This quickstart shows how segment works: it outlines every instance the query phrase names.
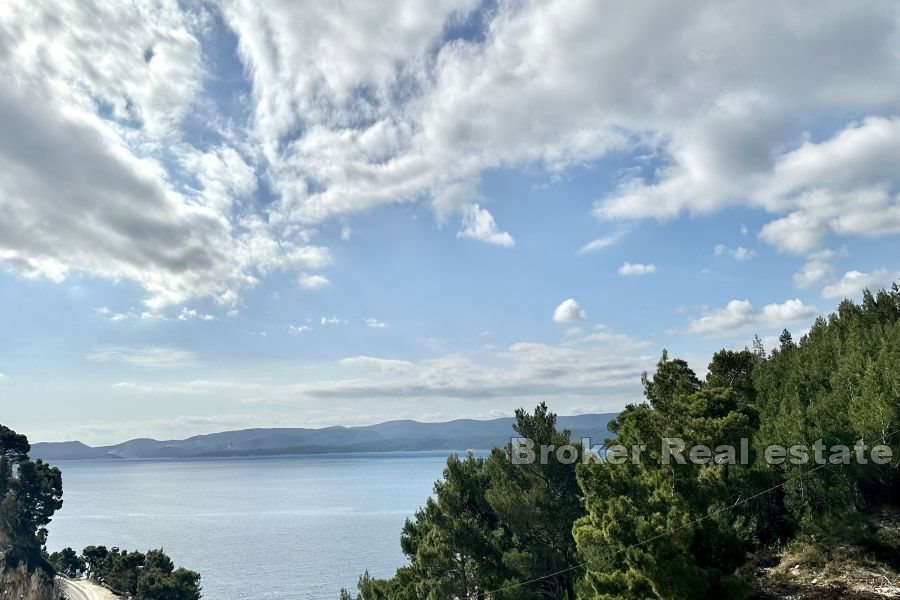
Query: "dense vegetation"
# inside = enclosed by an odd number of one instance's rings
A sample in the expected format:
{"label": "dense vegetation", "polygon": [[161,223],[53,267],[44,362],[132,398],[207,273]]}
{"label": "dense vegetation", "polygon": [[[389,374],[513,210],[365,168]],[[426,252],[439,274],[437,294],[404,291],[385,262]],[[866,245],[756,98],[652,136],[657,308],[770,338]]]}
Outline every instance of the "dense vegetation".
{"label": "dense vegetation", "polygon": [[[512,464],[512,447],[496,450],[487,458],[450,458],[442,480],[435,484],[434,495],[403,528],[401,545],[410,562],[387,581],[361,576],[358,597],[367,600],[521,599],[568,600],[747,598],[753,586],[752,556],[801,536],[827,531],[839,520],[844,532],[867,513],[900,504],[900,483],[895,460],[890,464],[861,463],[840,456],[837,462],[770,465],[765,459],[765,449],[773,444],[856,448],[887,444],[900,457],[900,288],[865,294],[861,304],[844,301],[828,319],[820,318],[798,343],[785,330],[777,347],[768,353],[757,340],[752,349],[716,352],[703,380],[683,361],[663,355],[652,378],[644,376],[645,402],[628,406],[610,426],[616,444],[647,446],[641,461],[597,461],[575,465],[562,464],[552,453],[547,464]],[[746,438],[747,462],[711,460],[704,464],[663,462],[661,440],[680,437],[687,446],[739,446]],[[518,410],[516,431],[540,444],[567,444],[569,433],[556,430],[555,417],[543,404],[532,415]]]}
{"label": "dense vegetation", "polygon": [[60,472],[39,460],[33,462],[29,457],[30,445],[26,437],[0,424],[0,585],[25,597],[37,600],[51,597],[53,569],[44,559],[42,550],[47,536],[46,528],[55,512],[62,506],[62,480]]}
{"label": "dense vegetation", "polygon": [[200,575],[182,568],[176,569],[170,558],[160,549],[144,553],[90,546],[80,556],[70,548],[48,556],[46,552],[47,526],[56,511],[62,507],[62,476],[59,470],[39,460],[33,462],[29,457],[30,445],[26,437],[0,424],[0,591],[31,600],[51,600],[53,593],[52,577],[57,571],[70,576],[82,571],[96,581],[138,600],[197,600],[201,597]]}
{"label": "dense vegetation", "polygon": [[171,559],[161,550],[152,550],[146,553],[122,551],[117,548],[108,549],[104,546],[87,546],[80,555],[70,548],[51,554],[49,560],[62,573],[72,576],[82,572],[91,579],[107,586],[121,595],[129,595],[139,600],[198,600],[201,596],[200,577],[198,573],[182,568],[176,569]]}

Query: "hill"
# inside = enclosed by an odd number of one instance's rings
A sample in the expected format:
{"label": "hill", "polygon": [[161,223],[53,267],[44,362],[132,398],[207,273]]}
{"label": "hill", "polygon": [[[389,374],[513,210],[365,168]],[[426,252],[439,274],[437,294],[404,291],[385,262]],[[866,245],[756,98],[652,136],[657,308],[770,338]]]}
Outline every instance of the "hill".
{"label": "hill", "polygon": [[[34,443],[31,455],[49,461],[97,459],[188,458],[258,456],[361,452],[421,451],[435,450],[462,451],[469,449],[486,450],[506,444],[515,433],[512,428],[514,418],[500,418],[489,420],[464,419],[438,423],[425,423],[408,420],[391,421],[369,426],[351,427],[250,429],[195,436],[182,440],[157,440],[142,438],[108,446],[92,447],[76,441],[64,442]],[[595,444],[608,437],[607,426],[616,413],[559,417],[559,426],[572,430],[573,438],[590,437]]]}

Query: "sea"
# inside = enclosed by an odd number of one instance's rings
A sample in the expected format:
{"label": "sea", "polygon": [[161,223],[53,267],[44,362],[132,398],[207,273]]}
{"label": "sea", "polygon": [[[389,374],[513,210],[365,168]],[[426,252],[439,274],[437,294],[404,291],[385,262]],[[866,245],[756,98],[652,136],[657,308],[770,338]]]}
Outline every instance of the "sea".
{"label": "sea", "polygon": [[205,600],[277,599],[336,600],[342,587],[355,591],[358,576],[367,570],[376,577],[386,577],[407,562],[398,544],[403,523],[427,500],[446,463],[448,452],[314,455],[310,456],[184,460],[103,460],[55,462],[63,472],[64,504],[49,527],[48,548],[51,552],[69,546],[79,551],[90,544],[133,550],[164,549],[177,565],[201,572]]}

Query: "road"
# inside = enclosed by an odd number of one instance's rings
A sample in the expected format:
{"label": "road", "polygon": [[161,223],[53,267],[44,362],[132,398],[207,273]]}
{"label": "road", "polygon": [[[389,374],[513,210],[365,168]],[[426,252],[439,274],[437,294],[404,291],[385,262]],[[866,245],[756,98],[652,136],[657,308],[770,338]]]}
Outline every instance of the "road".
{"label": "road", "polygon": [[60,588],[65,597],[71,600],[119,600],[119,597],[115,595],[107,589],[88,581],[59,578]]}

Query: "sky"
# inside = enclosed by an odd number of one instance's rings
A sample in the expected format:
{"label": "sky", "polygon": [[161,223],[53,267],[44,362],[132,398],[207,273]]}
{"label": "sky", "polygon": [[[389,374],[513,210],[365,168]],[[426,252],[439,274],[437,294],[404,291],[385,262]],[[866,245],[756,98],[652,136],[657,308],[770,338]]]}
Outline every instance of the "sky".
{"label": "sky", "polygon": [[842,301],[899,279],[900,265],[900,10],[896,1],[680,2],[409,0],[318,2],[297,0],[176,2],[168,0],[4,0],[0,13],[0,421],[38,440],[80,440],[97,445],[139,437],[166,439],[247,427],[357,425],[403,418],[432,421],[506,416],[545,400],[559,414],[615,411],[641,399],[640,377],[667,348],[702,373],[717,348],[745,348],[757,334],[770,349],[784,327],[798,335]]}

